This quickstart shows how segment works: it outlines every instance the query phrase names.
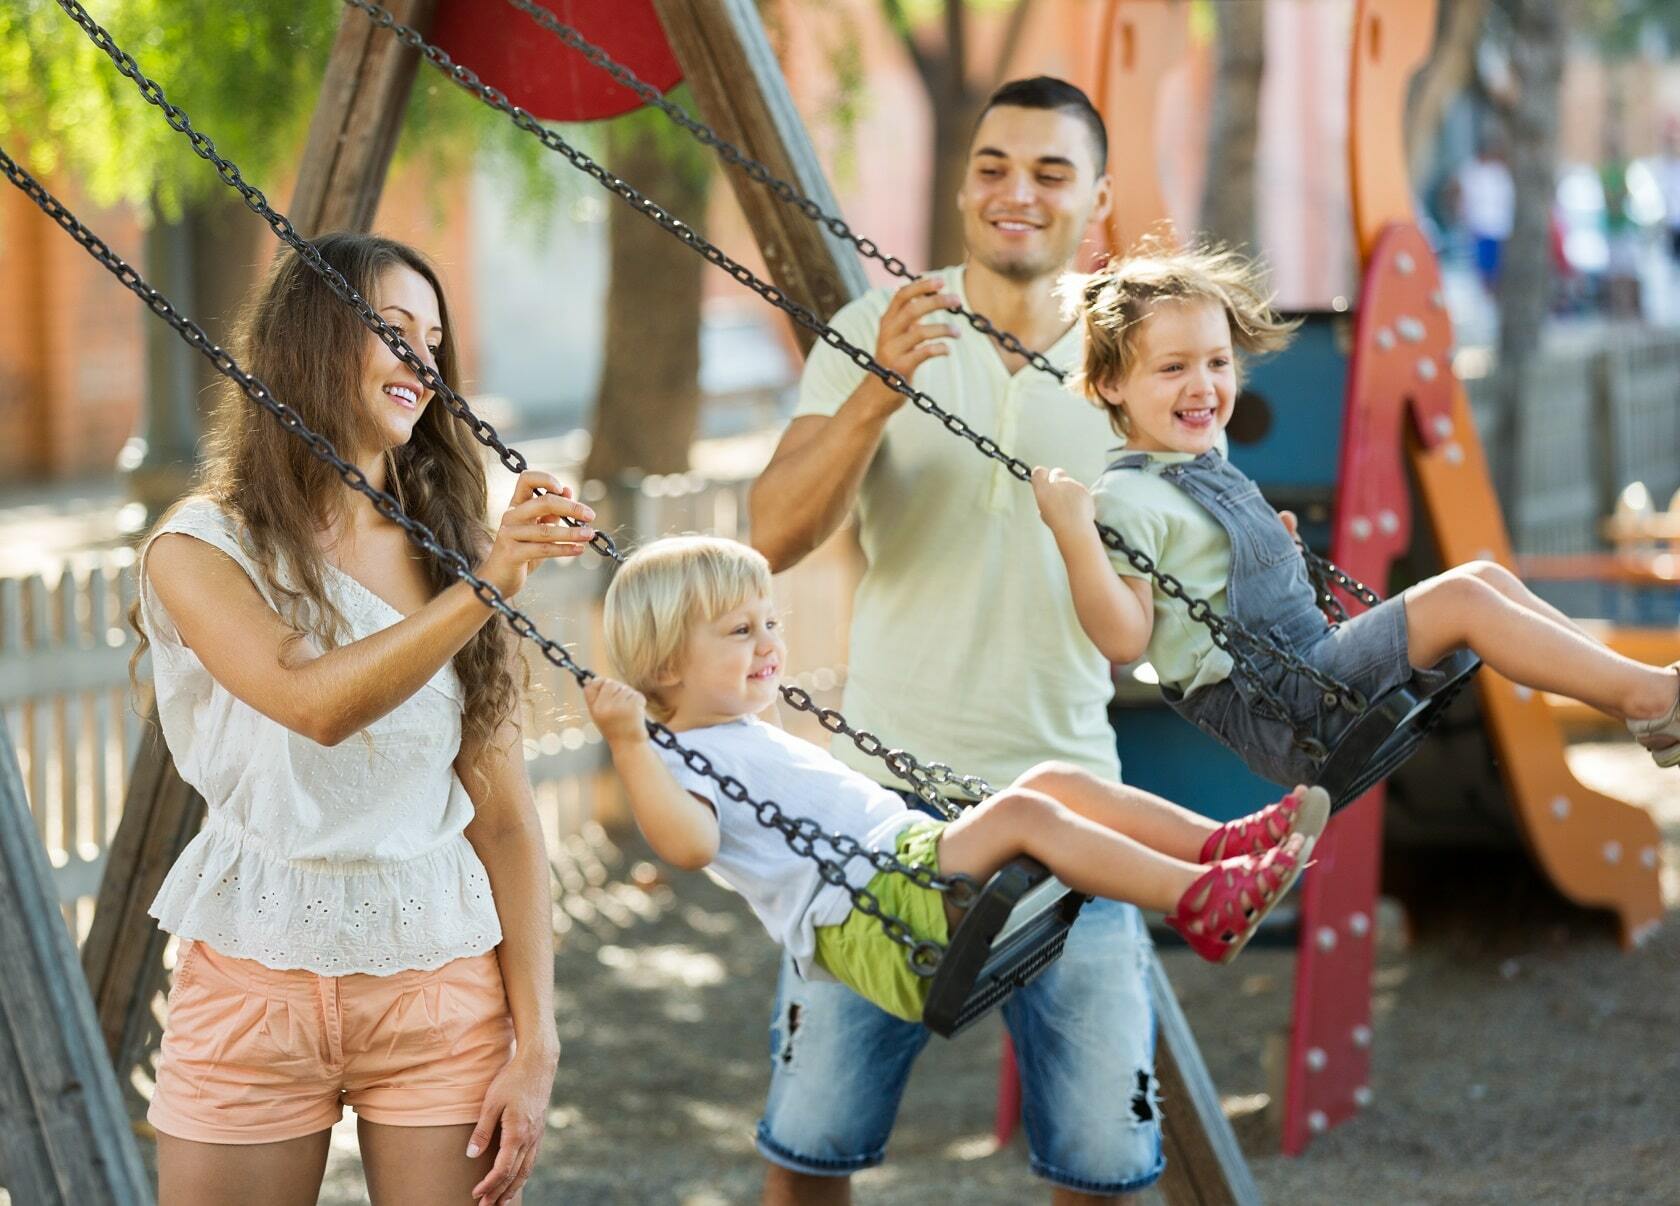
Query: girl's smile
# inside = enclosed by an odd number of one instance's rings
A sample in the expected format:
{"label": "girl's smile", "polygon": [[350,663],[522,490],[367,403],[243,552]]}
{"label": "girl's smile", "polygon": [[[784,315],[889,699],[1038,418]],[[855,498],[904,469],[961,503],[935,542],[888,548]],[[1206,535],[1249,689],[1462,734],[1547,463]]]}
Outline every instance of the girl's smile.
{"label": "girl's smile", "polygon": [[1212,301],[1157,302],[1137,334],[1137,355],[1127,376],[1116,385],[1101,388],[1105,400],[1123,410],[1129,425],[1127,445],[1136,450],[1199,454],[1214,447],[1217,436],[1229,421],[1237,388],[1235,362],[1225,309]]}

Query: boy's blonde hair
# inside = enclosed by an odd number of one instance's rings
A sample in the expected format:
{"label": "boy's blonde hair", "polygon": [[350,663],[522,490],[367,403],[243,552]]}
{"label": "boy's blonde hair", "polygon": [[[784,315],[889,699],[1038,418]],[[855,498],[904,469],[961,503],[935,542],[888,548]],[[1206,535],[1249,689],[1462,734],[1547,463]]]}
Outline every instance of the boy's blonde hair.
{"label": "boy's blonde hair", "polygon": [[1153,235],[1140,242],[1128,256],[1113,261],[1095,273],[1064,277],[1061,292],[1083,326],[1085,349],[1083,365],[1070,379],[1070,385],[1108,413],[1112,428],[1121,436],[1129,435],[1129,421],[1122,407],[1110,404],[1099,391],[1124,381],[1135,365],[1140,327],[1158,303],[1206,301],[1218,305],[1225,311],[1235,352],[1240,356],[1273,352],[1286,346],[1299,323],[1276,313],[1259,263],[1221,246],[1200,243],[1181,249]]}
{"label": "boy's blonde hair", "polygon": [[625,682],[647,697],[650,711],[658,720],[668,718],[671,709],[658,697],[659,681],[677,665],[693,623],[708,621],[754,598],[771,595],[771,571],[765,558],[749,546],[724,538],[692,535],[658,539],[631,554],[615,575],[605,595],[603,623],[607,653]]}

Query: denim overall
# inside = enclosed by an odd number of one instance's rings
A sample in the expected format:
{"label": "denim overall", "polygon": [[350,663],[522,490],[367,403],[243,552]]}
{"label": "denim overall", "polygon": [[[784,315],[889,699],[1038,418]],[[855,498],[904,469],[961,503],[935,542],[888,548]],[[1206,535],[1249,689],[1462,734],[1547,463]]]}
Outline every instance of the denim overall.
{"label": "denim overall", "polygon": [[[1257,485],[1214,450],[1190,460],[1165,466],[1160,473],[1207,511],[1229,537],[1232,559],[1225,593],[1229,619],[1372,699],[1411,678],[1403,606],[1398,596],[1340,625],[1331,625],[1318,606],[1303,556],[1274,509],[1263,498]],[[1315,782],[1320,768],[1306,753],[1296,748],[1290,726],[1257,713],[1258,687],[1239,667],[1228,679],[1202,687],[1186,698],[1163,684],[1163,695],[1174,710],[1238,754],[1253,772],[1285,787]],[[1331,748],[1357,717],[1352,711],[1324,698],[1322,689],[1262,653],[1250,654],[1256,672],[1298,726]],[[1152,462],[1149,455],[1124,454],[1107,471],[1142,470]]]}

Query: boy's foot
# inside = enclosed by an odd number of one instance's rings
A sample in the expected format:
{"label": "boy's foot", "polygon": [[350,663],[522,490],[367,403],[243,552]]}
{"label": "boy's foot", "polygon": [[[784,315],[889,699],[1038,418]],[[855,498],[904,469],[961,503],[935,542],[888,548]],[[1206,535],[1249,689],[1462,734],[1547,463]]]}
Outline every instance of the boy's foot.
{"label": "boy's foot", "polygon": [[[1658,718],[1642,720],[1631,719],[1626,722],[1630,732],[1651,755],[1659,767],[1680,766],[1680,679],[1677,679],[1676,701],[1666,714]],[[1670,666],[1680,677],[1680,662]]]}
{"label": "boy's foot", "polygon": [[1245,946],[1266,914],[1285,896],[1305,866],[1316,838],[1292,834],[1283,843],[1260,854],[1227,859],[1212,866],[1185,891],[1173,913],[1166,918],[1166,924],[1180,934],[1197,954],[1211,962],[1229,963]]}
{"label": "boy's foot", "polygon": [[1299,786],[1287,796],[1249,816],[1223,824],[1206,839],[1198,860],[1203,863],[1212,863],[1242,855],[1258,855],[1277,846],[1297,832],[1313,839],[1322,833],[1330,815],[1330,800],[1323,788]]}

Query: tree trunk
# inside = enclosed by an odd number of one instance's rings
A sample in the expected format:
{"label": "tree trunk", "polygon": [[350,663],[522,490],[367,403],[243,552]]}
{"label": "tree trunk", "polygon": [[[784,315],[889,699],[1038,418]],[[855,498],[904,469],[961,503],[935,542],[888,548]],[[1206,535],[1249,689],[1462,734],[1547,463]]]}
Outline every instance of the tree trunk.
{"label": "tree trunk", "polygon": [[928,268],[940,268],[960,264],[965,257],[965,240],[956,198],[964,179],[968,163],[969,140],[984,96],[967,95],[936,97],[934,158],[930,202],[928,250]]}
{"label": "tree trunk", "polygon": [[[609,280],[602,374],[597,394],[592,447],[584,469],[586,477],[605,480],[628,470],[656,473],[684,472],[697,423],[699,403],[699,330],[702,273],[708,269],[704,260],[630,206],[614,202],[609,216]],[[648,123],[630,120],[612,135],[612,168],[697,230],[701,229],[711,174],[674,154]]]}
{"label": "tree trunk", "polygon": [[1429,59],[1414,79],[1410,92],[1405,131],[1410,176],[1415,185],[1421,186],[1428,171],[1439,127],[1449,105],[1468,85],[1475,69],[1475,58],[1487,13],[1488,0],[1456,0],[1442,6],[1436,41]]}
{"label": "tree trunk", "polygon": [[[144,253],[147,279],[218,343],[225,346],[240,304],[253,281],[255,236],[246,207],[237,199],[220,193],[187,207],[178,223],[155,222],[145,234]],[[147,446],[142,461],[127,473],[127,495],[146,506],[148,524],[188,490],[197,468],[199,443],[208,430],[215,388],[224,378],[166,324],[148,321],[145,328],[144,359],[146,381],[143,435]]]}
{"label": "tree trunk", "polygon": [[1521,401],[1548,314],[1552,287],[1550,224],[1559,128],[1559,95],[1565,40],[1564,20],[1556,0],[1512,0],[1512,64],[1516,95],[1507,114],[1509,161],[1515,195],[1513,233],[1503,247],[1498,288],[1500,389],[1500,489],[1513,532],[1520,532],[1520,517],[1510,511],[1520,498],[1520,470],[1523,446]]}
{"label": "tree trunk", "polygon": [[1235,247],[1252,247],[1256,238],[1255,167],[1261,87],[1264,67],[1265,3],[1243,3],[1218,6],[1218,60],[1214,106],[1209,132],[1208,159],[1210,165],[1201,205],[1200,226],[1207,235]]}

